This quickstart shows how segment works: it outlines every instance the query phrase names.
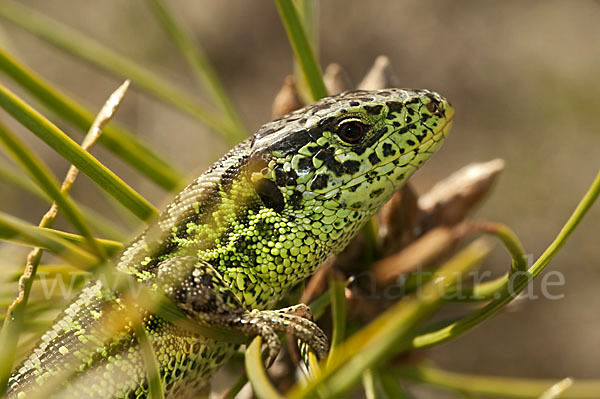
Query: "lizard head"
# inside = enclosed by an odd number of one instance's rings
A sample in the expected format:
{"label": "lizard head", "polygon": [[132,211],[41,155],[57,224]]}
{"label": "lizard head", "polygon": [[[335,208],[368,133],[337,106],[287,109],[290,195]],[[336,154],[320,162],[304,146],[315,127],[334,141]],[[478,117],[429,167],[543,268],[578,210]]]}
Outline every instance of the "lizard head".
{"label": "lizard head", "polygon": [[451,127],[454,111],[449,102],[437,93],[425,90],[386,89],[374,91],[353,91],[326,98],[263,126],[252,139],[252,158],[260,160],[263,167],[253,173],[251,179],[263,201],[286,213],[298,211],[308,214],[326,209],[346,215],[347,211],[374,214],[404,182],[440,147]]}

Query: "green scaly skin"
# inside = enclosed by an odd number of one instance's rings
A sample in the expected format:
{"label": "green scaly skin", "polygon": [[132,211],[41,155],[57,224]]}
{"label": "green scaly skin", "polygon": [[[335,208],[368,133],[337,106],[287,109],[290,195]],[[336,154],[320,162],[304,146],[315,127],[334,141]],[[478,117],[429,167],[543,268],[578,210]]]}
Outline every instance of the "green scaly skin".
{"label": "green scaly skin", "polygon": [[[454,111],[447,101],[436,93],[424,90],[387,89],[376,91],[355,91],[324,99],[263,126],[256,134],[233,149],[181,192],[154,223],[122,252],[116,267],[171,298],[195,322],[239,330],[249,336],[261,335],[268,345],[272,360],[279,350],[278,332],[291,333],[322,357],[327,351],[327,338],[312,320],[305,304],[278,310],[268,310],[296,284],[310,276],[325,258],[342,250],[365,223],[416,170],[439,148],[451,126]],[[211,376],[237,349],[236,345],[208,339],[166,321],[105,288],[101,281],[94,281],[83,290],[43,336],[40,343],[11,377],[8,397],[146,398],[149,394],[142,352],[133,331],[135,318],[141,318],[155,353],[166,398],[194,397],[207,385]]]}

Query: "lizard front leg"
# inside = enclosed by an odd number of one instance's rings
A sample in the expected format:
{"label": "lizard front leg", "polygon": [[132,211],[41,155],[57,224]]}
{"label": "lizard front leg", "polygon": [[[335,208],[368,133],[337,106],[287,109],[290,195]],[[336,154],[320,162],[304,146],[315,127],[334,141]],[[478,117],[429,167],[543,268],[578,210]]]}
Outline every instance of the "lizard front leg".
{"label": "lizard front leg", "polygon": [[239,331],[248,336],[261,336],[267,345],[269,352],[267,362],[268,366],[273,362],[282,347],[277,333],[288,333],[308,346],[321,359],[328,352],[328,340],[323,331],[313,322],[310,310],[305,304],[301,304],[277,310],[247,310],[231,290],[218,271],[209,264],[193,256],[176,256],[162,262],[158,266],[157,281],[167,296],[171,299],[193,319],[209,325],[230,328]]}

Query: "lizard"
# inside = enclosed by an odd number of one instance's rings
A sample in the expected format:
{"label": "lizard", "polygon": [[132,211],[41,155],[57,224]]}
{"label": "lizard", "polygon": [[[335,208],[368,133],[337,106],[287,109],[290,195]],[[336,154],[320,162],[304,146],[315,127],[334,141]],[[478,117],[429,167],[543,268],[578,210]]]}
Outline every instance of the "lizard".
{"label": "lizard", "polygon": [[[274,309],[278,301],[293,287],[311,275],[326,258],[341,251],[373,215],[442,144],[452,125],[454,109],[444,97],[432,91],[389,88],[372,91],[352,91],[325,98],[264,125],[255,134],[236,146],[177,195],[156,220],[121,252],[116,261],[117,269],[172,300],[191,322],[237,330],[250,337],[261,336],[269,349],[269,364],[278,353],[280,345],[277,333],[289,333],[323,358],[328,349],[327,337],[313,321],[308,306],[301,304],[282,309]],[[165,398],[193,397],[207,388],[212,375],[238,350],[240,345],[205,337],[166,320],[138,304],[126,302],[120,293],[111,290],[99,279],[89,283],[57,318],[40,342],[15,370],[9,381],[8,398],[55,397],[100,398],[145,398],[149,396],[149,384],[139,337],[131,317],[132,307],[140,319],[148,341],[153,349]],[[123,321],[115,329],[114,320]]]}

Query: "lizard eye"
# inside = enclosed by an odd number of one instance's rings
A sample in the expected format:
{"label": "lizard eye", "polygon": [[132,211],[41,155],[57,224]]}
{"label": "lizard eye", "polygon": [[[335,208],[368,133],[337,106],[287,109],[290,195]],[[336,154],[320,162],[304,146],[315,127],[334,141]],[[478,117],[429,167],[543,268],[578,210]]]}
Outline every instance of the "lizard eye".
{"label": "lizard eye", "polygon": [[432,101],[426,104],[425,107],[426,105],[427,110],[433,114],[437,114],[439,110],[439,106],[437,102],[432,100]]}
{"label": "lizard eye", "polygon": [[367,130],[367,126],[360,122],[355,120],[344,122],[339,126],[338,131],[338,136],[344,141],[351,144],[356,143],[361,140],[364,136]]}

